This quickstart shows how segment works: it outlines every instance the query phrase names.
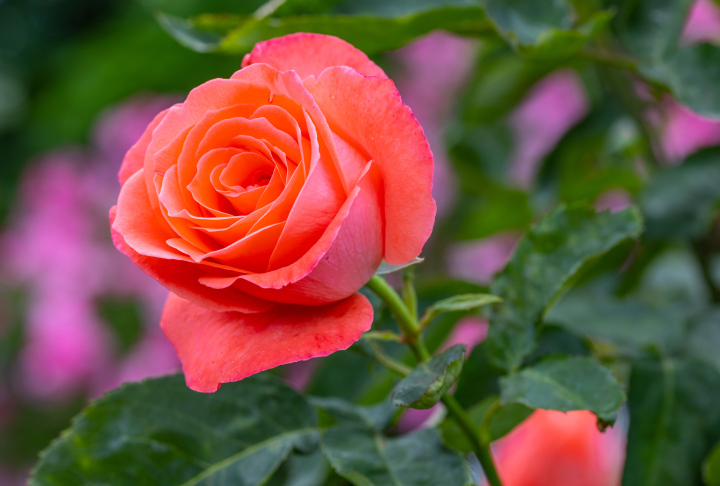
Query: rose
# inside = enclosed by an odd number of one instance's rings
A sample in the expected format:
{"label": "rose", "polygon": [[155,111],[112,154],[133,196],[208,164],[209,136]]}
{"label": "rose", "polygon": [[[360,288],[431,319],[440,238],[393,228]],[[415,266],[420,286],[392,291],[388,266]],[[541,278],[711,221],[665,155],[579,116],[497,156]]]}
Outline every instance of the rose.
{"label": "rose", "polygon": [[259,43],[243,61],[243,68],[228,79],[214,79],[192,90],[185,101],[159,114],[125,157],[119,176],[122,186],[118,201],[110,216],[114,241],[138,266],[171,290],[160,325],[180,356],[188,386],[199,391],[216,391],[222,382],[234,381],[282,364],[324,355],[349,347],[372,323],[372,306],[357,290],[369,280],[383,259],[392,264],[404,264],[418,256],[432,229],[436,207],[431,195],[433,161],[421,128],[385,73],[358,50],[336,37],[300,33]]}
{"label": "rose", "polygon": [[[602,432],[598,431],[596,416],[588,411],[573,411],[565,413],[551,410],[535,410],[532,415],[495,446],[497,468],[504,486],[620,486],[624,459],[624,437],[620,431],[613,428]],[[487,481],[480,483],[485,486]]]}

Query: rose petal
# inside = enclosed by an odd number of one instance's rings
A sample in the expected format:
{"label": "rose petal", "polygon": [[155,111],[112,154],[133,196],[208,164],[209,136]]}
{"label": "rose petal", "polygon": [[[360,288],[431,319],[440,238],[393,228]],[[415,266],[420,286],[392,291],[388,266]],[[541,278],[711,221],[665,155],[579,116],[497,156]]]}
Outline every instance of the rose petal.
{"label": "rose petal", "polygon": [[364,76],[352,69],[345,67],[333,67],[325,70],[316,81],[309,79],[305,83],[324,114],[332,130],[355,147],[364,147],[382,172],[384,182],[386,231],[385,238],[385,260],[391,264],[401,264],[410,261],[419,255],[432,230],[436,209],[431,193],[433,170],[433,157],[422,129],[409,108],[403,104],[399,94],[391,80]]}
{"label": "rose petal", "polygon": [[218,289],[234,286],[257,297],[278,302],[311,305],[321,305],[345,298],[353,293],[370,279],[382,261],[383,249],[383,233],[381,180],[378,168],[369,163],[360,181],[318,242],[300,259],[289,266],[262,274],[226,277],[214,276],[203,277],[200,283]]}
{"label": "rose petal", "polygon": [[327,355],[346,348],[359,339],[362,333],[370,329],[373,317],[372,307],[365,297],[357,293],[342,301],[320,307],[277,305],[265,313],[247,314],[232,312],[218,312],[198,306],[173,294],[168,297],[161,321],[162,330],[174,346],[182,363],[188,387],[199,392],[214,392],[224,383],[240,380],[253,374],[284,364]]}
{"label": "rose petal", "polygon": [[290,112],[299,123],[303,118],[300,114],[291,112],[289,107],[284,104],[300,105],[310,116],[316,128],[321,145],[325,145],[335,166],[339,178],[347,195],[351,189],[348,185],[335,148],[332,134],[324,115],[298,76],[295,71],[281,72],[267,64],[253,64],[233,74],[231,80],[243,80],[258,86],[263,86],[271,90],[273,103],[283,107]]}
{"label": "rose petal", "polygon": [[151,122],[145,130],[139,140],[129,149],[124,158],[118,174],[118,179],[121,185],[124,185],[127,180],[135,173],[144,167],[145,154],[151,141],[153,132],[155,129],[165,117],[170,109],[170,107],[160,112]]}
{"label": "rose petal", "polygon": [[259,105],[266,103],[270,96],[269,88],[253,85],[245,81],[229,79],[213,79],[191,90],[184,102],[171,108],[152,134],[152,139],[147,149],[145,157],[145,173],[146,181],[152,206],[157,208],[158,204],[156,193],[152,192],[155,184],[154,179],[155,172],[153,168],[155,154],[169,144],[175,137],[179,133],[199,122],[206,113],[210,111],[242,104]]}
{"label": "rose petal", "polygon": [[296,33],[258,43],[249,54],[245,56],[242,62],[242,68],[257,63],[265,63],[281,71],[295,70],[302,79],[308,76],[318,76],[324,69],[334,66],[347,66],[353,68],[367,76],[376,76],[382,78],[387,78],[384,72],[361,51],[343,40],[333,36],[310,33]]}
{"label": "rose petal", "polygon": [[151,207],[145,182],[144,170],[137,172],[130,177],[122,187],[118,198],[117,213],[113,223],[113,230],[122,235],[127,245],[140,254],[147,256],[188,261],[190,259],[169,248],[165,242],[170,238],[178,236],[162,217],[158,215]]}
{"label": "rose petal", "polygon": [[[234,288],[218,290],[211,289],[199,283],[199,279],[206,274],[208,268],[191,262],[152,257],[140,254],[127,244],[123,236],[115,229],[117,207],[113,207],[110,212],[110,222],[112,229],[112,239],[118,250],[130,257],[133,262],[145,272],[174,293],[199,305],[217,311],[261,312],[269,310],[273,303],[250,296]],[[216,274],[230,276],[230,272],[214,269]]]}
{"label": "rose petal", "polygon": [[331,222],[346,199],[342,186],[337,179],[333,164],[325,158],[320,158],[319,148],[316,131],[312,122],[308,116],[307,125],[309,130],[312,152],[307,179],[296,200],[288,217],[286,225],[270,260],[269,270],[280,268],[291,264],[296,261],[316,243]]}

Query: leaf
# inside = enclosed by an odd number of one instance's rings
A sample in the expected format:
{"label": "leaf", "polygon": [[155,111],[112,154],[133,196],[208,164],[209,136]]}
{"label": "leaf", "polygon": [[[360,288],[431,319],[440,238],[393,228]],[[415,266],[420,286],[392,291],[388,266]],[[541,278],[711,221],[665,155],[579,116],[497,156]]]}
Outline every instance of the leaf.
{"label": "leaf", "polygon": [[[478,429],[486,425],[489,440],[494,441],[505,436],[532,414],[533,410],[520,404],[497,405],[498,397],[492,396],[468,409],[467,413],[471,421]],[[456,450],[466,453],[472,452],[474,448],[464,432],[453,417],[448,417],[442,424],[440,429],[444,443]],[[488,423],[486,424],[488,412],[494,408]]]}
{"label": "leaf", "polygon": [[614,0],[613,4],[619,4],[620,9],[613,22],[619,37],[632,54],[645,59],[661,59],[676,49],[685,24],[688,13],[693,0],[638,0],[631,2],[621,2]]}
{"label": "leaf", "polygon": [[529,197],[525,192],[491,183],[479,177],[471,177],[467,182],[482,188],[483,195],[473,194],[467,198],[464,207],[459,209],[458,213],[461,220],[457,232],[457,238],[463,240],[472,240],[484,238],[505,231],[521,231],[526,229],[532,221],[533,215],[529,203]]}
{"label": "leaf", "polygon": [[703,476],[705,483],[709,486],[720,486],[720,443],[718,443],[705,461],[703,467]]}
{"label": "leaf", "polygon": [[464,294],[447,298],[439,301],[430,306],[424,313],[420,322],[421,327],[425,327],[437,316],[444,312],[456,312],[473,310],[491,304],[501,302],[501,299],[496,296],[488,294]]}
{"label": "leaf", "polygon": [[703,360],[714,366],[716,370],[720,373],[720,341],[720,309],[716,308],[702,315],[694,325],[687,340],[686,351],[690,356]]}
{"label": "leaf", "polygon": [[546,320],[560,325],[567,330],[594,340],[610,342],[618,346],[627,354],[636,356],[642,351],[650,351],[668,354],[676,350],[681,342],[684,331],[684,322],[671,311],[651,307],[639,301],[614,299],[610,296],[584,290],[572,292],[564,298],[547,313]]}
{"label": "leaf", "polygon": [[397,411],[397,408],[388,400],[372,406],[363,406],[354,404],[345,400],[333,397],[310,397],[309,400],[311,404],[327,413],[338,423],[346,425],[348,424],[352,425],[359,424],[380,431],[386,428]]}
{"label": "leaf", "polygon": [[496,369],[492,367],[489,361],[486,340],[473,348],[463,366],[454,395],[463,407],[467,408],[476,404],[482,400],[499,393],[499,375]]}
{"label": "leaf", "polygon": [[161,24],[177,41],[189,48],[206,52],[220,52],[240,55],[249,52],[257,42],[297,32],[309,32],[338,36],[370,55],[398,48],[415,38],[436,29],[443,29],[454,33],[470,35],[491,34],[492,31],[483,11],[479,6],[464,2],[433,2],[425,9],[412,11],[406,15],[402,11],[399,16],[386,16],[371,14],[347,15],[318,14],[281,17],[266,17],[222,15],[203,15],[184,22],[164,19]]}
{"label": "leaf", "polygon": [[655,68],[660,74],[654,77],[667,84],[679,102],[687,106],[695,112],[706,117],[715,118],[720,118],[720,88],[717,81],[720,77],[720,46],[709,44],[700,44],[680,50],[666,59],[663,64]]}
{"label": "leaf", "polygon": [[393,265],[389,264],[383,260],[378,268],[375,273],[377,275],[383,275],[391,273],[423,262],[424,258],[418,257],[407,263],[398,265]]}
{"label": "leaf", "polygon": [[532,363],[548,357],[557,356],[586,356],[590,354],[590,349],[587,344],[579,335],[562,328],[553,323],[549,324],[545,322],[542,327],[538,343],[532,354],[527,359],[527,363]]}
{"label": "leaf", "polygon": [[260,374],[250,377],[240,382],[227,384],[214,394],[199,394],[187,388],[181,375],[149,380],[125,385],[93,403],[73,421],[73,426],[43,452],[29,484],[35,486],[66,484],[88,484],[137,485],[140,477],[145,484],[180,485],[261,485],[268,479],[294,448],[309,451],[318,439],[317,415],[311,406],[299,395],[275,377]]}
{"label": "leaf", "polygon": [[720,148],[714,148],[696,153],[687,159],[683,164],[657,173],[640,196],[639,203],[645,217],[647,226],[647,237],[655,239],[690,238],[699,237],[706,233],[711,224],[713,215],[720,202],[720,186],[717,182],[720,178]]}
{"label": "leaf", "polygon": [[615,213],[606,212],[596,213],[589,207],[577,204],[560,206],[539,222],[519,244],[512,258],[504,270],[496,279],[491,288],[491,293],[503,299],[503,304],[491,313],[487,344],[488,355],[491,363],[507,372],[517,369],[532,352],[537,340],[537,328],[544,312],[583,265],[607,252],[624,241],[638,236],[641,232],[642,222],[639,211],[634,207]]}
{"label": "leaf", "polygon": [[609,22],[610,16],[605,12],[599,12],[586,22],[580,25],[574,25],[572,8],[568,2],[561,0],[483,0],[487,15],[501,34],[521,55],[542,59],[564,58],[574,54]]}
{"label": "leaf", "polygon": [[391,396],[393,404],[397,406],[403,406],[418,409],[426,409],[430,408],[440,401],[441,397],[450,389],[459,376],[462,368],[467,345],[459,344],[451,347],[427,361],[418,364],[409,375],[400,380],[394,388]]}
{"label": "leaf", "polygon": [[519,403],[532,408],[555,410],[565,412],[575,410],[589,410],[605,423],[612,424],[616,419],[624,400],[624,396],[621,386],[609,370],[589,358],[577,357],[564,359],[548,359],[509,376],[500,378],[501,404]]}
{"label": "leaf", "polygon": [[436,429],[429,429],[398,437],[384,437],[370,429],[360,426],[343,425],[330,428],[323,435],[321,443],[322,448],[336,472],[357,486],[427,486],[448,485],[469,486],[474,484],[468,464],[463,458],[443,445]]}
{"label": "leaf", "polygon": [[215,51],[222,39],[222,35],[217,33],[205,31],[195,28],[194,24],[192,21],[159,12],[156,15],[157,20],[161,27],[182,45],[197,52],[206,53]]}
{"label": "leaf", "polygon": [[652,360],[637,361],[633,363],[629,387],[628,405],[630,414],[630,426],[628,434],[627,452],[622,485],[627,486],[646,485],[681,486],[699,485],[702,462],[720,437],[720,374],[713,368],[701,362],[690,360],[667,359],[662,361]]}

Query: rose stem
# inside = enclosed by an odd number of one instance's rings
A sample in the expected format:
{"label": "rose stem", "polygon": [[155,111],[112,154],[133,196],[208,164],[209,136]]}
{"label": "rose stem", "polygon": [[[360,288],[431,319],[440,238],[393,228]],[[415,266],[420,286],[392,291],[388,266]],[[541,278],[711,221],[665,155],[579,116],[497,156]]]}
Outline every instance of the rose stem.
{"label": "rose stem", "polygon": [[[397,292],[381,277],[376,275],[365,285],[382,300],[391,312],[398,324],[406,342],[420,363],[431,357],[422,339],[420,326]],[[491,486],[502,486],[501,482],[495,467],[489,447],[481,438],[478,428],[473,424],[466,412],[453,395],[446,394],[441,399],[448,412],[458,423],[465,434],[472,443],[476,455],[481,464],[486,477]]]}

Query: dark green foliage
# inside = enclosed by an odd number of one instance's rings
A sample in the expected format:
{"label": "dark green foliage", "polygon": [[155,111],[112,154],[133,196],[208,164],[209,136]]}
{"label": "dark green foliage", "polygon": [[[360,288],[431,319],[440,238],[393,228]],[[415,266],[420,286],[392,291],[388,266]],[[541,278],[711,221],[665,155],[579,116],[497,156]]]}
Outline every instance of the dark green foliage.
{"label": "dark green foliage", "polygon": [[261,485],[268,479],[294,448],[309,452],[318,441],[317,415],[306,400],[275,378],[268,375],[257,375],[237,383],[225,385],[215,394],[202,394],[188,390],[181,375],[126,385],[94,403],[75,419],[72,427],[44,452],[29,483],[33,486],[83,484],[132,485],[219,485]]}
{"label": "dark green foliage", "polygon": [[654,360],[638,361],[633,364],[629,390],[630,425],[623,482],[624,486],[648,485],[687,486],[701,485],[701,465],[720,436],[720,377],[717,370],[701,362],[690,360],[667,359],[660,361]]}
{"label": "dark green foliage", "polygon": [[458,378],[462,369],[466,349],[466,345],[455,345],[427,361],[421,363],[407,376],[398,382],[394,388],[391,396],[394,405],[420,409],[428,409],[438,403],[443,395],[449,390]]}
{"label": "dark green foliage", "polygon": [[641,217],[636,209],[632,208],[616,213],[596,213],[591,209],[581,205],[557,208],[526,235],[519,244],[510,262],[491,287],[491,293],[503,298],[503,304],[492,314],[487,343],[490,362],[507,372],[517,369],[533,350],[537,339],[537,328],[546,309],[585,263],[600,256],[625,240],[635,238],[639,235],[642,227]]}
{"label": "dark green foliage", "polygon": [[613,424],[625,399],[621,386],[608,370],[590,358],[577,357],[549,359],[500,379],[501,403],[518,403],[528,407],[563,411],[580,410],[589,410],[596,414],[600,420],[608,424]]}
{"label": "dark green foliage", "polygon": [[441,484],[467,486],[474,484],[468,466],[462,457],[446,448],[442,443],[437,430],[429,429],[399,437],[389,438],[380,438],[379,433],[365,427],[350,425],[340,425],[330,429],[322,436],[322,447],[335,470],[341,475],[357,486],[433,486]]}

